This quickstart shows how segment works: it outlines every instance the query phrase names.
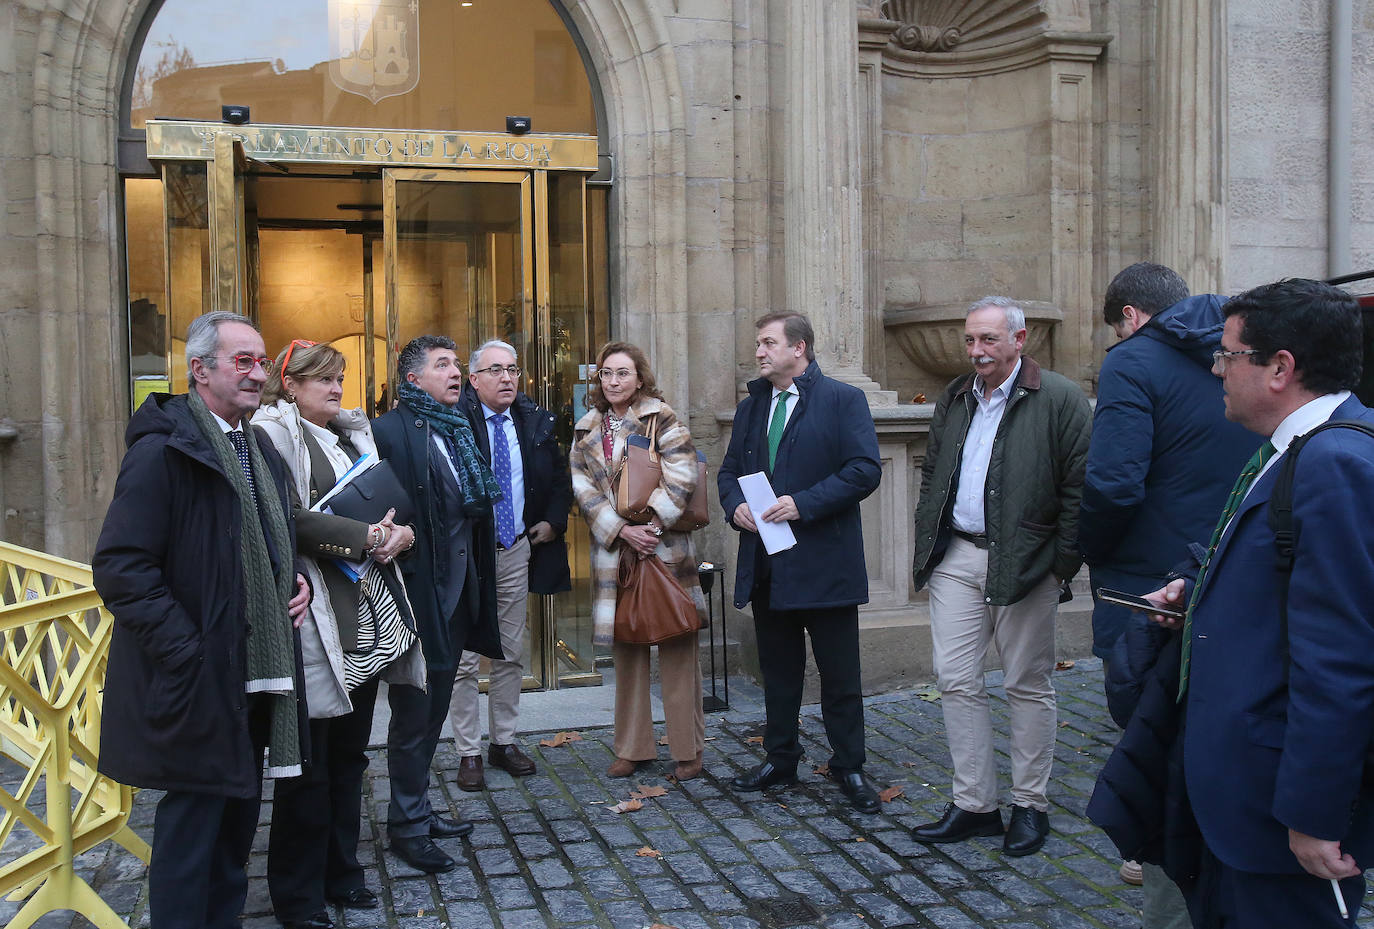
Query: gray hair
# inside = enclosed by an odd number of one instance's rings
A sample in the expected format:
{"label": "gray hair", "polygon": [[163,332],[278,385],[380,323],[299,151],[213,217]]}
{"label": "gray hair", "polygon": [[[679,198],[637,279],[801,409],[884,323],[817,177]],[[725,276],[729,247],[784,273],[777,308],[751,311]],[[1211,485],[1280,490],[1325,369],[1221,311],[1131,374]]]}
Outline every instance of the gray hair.
{"label": "gray hair", "polygon": [[1022,308],[1012,299],[1004,296],[989,295],[974,301],[969,307],[966,313],[966,317],[982,309],[993,307],[1003,309],[1008,332],[1013,334],[1026,328],[1025,314]]}
{"label": "gray hair", "polygon": [[247,325],[258,331],[257,326],[247,317],[228,311],[213,311],[197,317],[189,325],[185,342],[185,352],[188,386],[194,385],[194,377],[191,371],[191,361],[199,358],[207,369],[217,367],[217,353],[219,349],[219,329],[222,325],[232,322]]}
{"label": "gray hair", "polygon": [[469,371],[476,370],[480,357],[486,350],[494,348],[506,351],[515,359],[517,366],[520,361],[520,356],[513,346],[506,342],[498,339],[492,339],[483,343],[470,354]]}

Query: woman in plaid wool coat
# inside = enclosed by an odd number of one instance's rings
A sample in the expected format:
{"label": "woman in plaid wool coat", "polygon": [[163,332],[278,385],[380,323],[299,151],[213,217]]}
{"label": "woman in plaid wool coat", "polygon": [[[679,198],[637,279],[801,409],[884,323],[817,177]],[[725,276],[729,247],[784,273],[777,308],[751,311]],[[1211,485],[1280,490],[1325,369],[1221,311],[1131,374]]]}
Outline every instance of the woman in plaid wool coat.
{"label": "woman in plaid wool coat", "polygon": [[[570,460],[574,493],[592,537],[593,617],[595,643],[611,644],[616,670],[614,760],[607,773],[613,777],[629,777],[640,763],[657,757],[649,690],[650,646],[613,642],[619,551],[626,545],[642,557],[657,554],[705,613],[690,533],[667,530],[682,515],[697,481],[696,453],[688,430],[662,398],[643,350],[629,343],[613,342],[601,348],[597,368],[599,383],[589,392],[593,408],[577,422]],[[680,781],[700,775],[704,734],[698,637],[694,632],[657,645],[669,751],[677,764],[673,774]],[[616,513],[611,478],[624,456],[626,438],[633,434],[646,435],[655,417],[663,481],[649,499],[654,515],[649,525],[631,524]]]}

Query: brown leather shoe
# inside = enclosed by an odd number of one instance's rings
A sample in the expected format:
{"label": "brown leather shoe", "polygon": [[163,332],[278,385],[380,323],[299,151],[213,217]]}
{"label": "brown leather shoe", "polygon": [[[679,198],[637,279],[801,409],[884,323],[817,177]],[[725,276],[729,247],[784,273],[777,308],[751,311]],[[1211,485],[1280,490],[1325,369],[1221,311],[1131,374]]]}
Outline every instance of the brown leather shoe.
{"label": "brown leather shoe", "polygon": [[500,745],[493,743],[489,747],[488,763],[492,766],[506,771],[514,777],[524,777],[534,774],[536,770],[536,765],[529,757],[524,754],[516,744]]}
{"label": "brown leather shoe", "polygon": [[461,757],[456,780],[457,785],[461,790],[472,792],[484,790],[485,784],[483,764],[480,754]]}
{"label": "brown leather shoe", "polygon": [[629,760],[617,757],[607,769],[607,776],[614,778],[621,778],[628,777],[636,771],[637,767],[637,763]]}
{"label": "brown leather shoe", "polygon": [[703,768],[702,753],[698,752],[694,760],[678,762],[673,773],[674,779],[679,782],[694,779],[702,773]]}

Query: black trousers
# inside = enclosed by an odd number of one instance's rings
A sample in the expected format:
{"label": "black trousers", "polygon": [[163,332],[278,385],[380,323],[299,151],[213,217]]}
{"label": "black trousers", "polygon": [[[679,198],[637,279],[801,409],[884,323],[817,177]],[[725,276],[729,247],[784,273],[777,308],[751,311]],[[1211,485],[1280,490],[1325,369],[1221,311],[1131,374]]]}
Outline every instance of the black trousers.
{"label": "black trousers", "polygon": [[427,794],[430,769],[442,726],[447,716],[457,667],[441,669],[427,666],[428,692],[406,685],[389,686],[388,693],[391,718],[388,736],[388,765],[391,795],[388,816],[388,835],[393,838],[427,835],[432,808]]}
{"label": "black trousers", "polygon": [[[149,876],[150,929],[239,929],[248,886],[246,867],[258,823],[261,783],[259,774],[258,791],[252,798],[234,798],[221,795],[169,790],[159,802],[155,814]],[[259,773],[271,723],[266,698],[249,697],[249,730]]]}
{"label": "black trousers", "polygon": [[1187,896],[1190,916],[1196,929],[1341,929],[1353,926],[1364,898],[1365,880],[1363,874],[1339,881],[1349,916],[1342,919],[1330,882],[1305,873],[1272,874],[1241,871],[1228,867],[1204,847],[1198,883]]}
{"label": "black trousers", "polygon": [[365,886],[363,870],[357,859],[363,778],[368,764],[367,750],[379,681],[375,677],[350,693],[353,711],[341,717],[310,720],[311,763],[300,777],[275,781],[267,867],[269,890],[276,916],[281,921],[300,921],[325,910],[326,900]]}
{"label": "black trousers", "polygon": [[832,751],[829,766],[833,771],[861,770],[866,760],[864,744],[864,716],[860,672],[857,606],[801,610],[772,611],[766,577],[763,583],[755,587],[751,595],[761,670],[764,682],[766,718],[764,747],[770,761],[780,768],[794,768],[802,756],[797,717],[802,703],[805,669],[805,641],[808,634],[821,682],[821,701],[824,724]]}

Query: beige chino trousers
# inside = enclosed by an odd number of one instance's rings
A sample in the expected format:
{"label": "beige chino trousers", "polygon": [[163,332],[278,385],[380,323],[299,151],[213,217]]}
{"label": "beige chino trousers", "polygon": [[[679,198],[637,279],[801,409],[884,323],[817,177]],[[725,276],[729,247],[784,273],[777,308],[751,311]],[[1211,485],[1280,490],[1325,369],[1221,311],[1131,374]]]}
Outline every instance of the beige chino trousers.
{"label": "beige chino trousers", "polygon": [[[527,615],[530,544],[528,536],[522,536],[508,549],[498,549],[496,556],[496,580],[498,621],[504,660],[492,659],[490,663],[488,697],[489,732],[492,744],[509,745],[515,741],[519,701],[523,679]],[[481,655],[466,650],[461,656],[450,701],[450,719],[458,755],[463,758],[481,753],[481,729],[478,680]]]}
{"label": "beige chino trousers", "polygon": [[977,813],[998,809],[998,791],[992,724],[984,667],[989,644],[995,643],[1004,668],[1004,685],[1009,707],[1013,804],[1048,811],[1047,795],[1057,731],[1056,697],[1051,680],[1055,659],[1055,621],[1058,603],[1058,583],[1049,574],[1018,602],[1004,607],[986,603],[988,552],[956,536],[928,583],[934,660],[954,770],[953,799],[958,808]]}

